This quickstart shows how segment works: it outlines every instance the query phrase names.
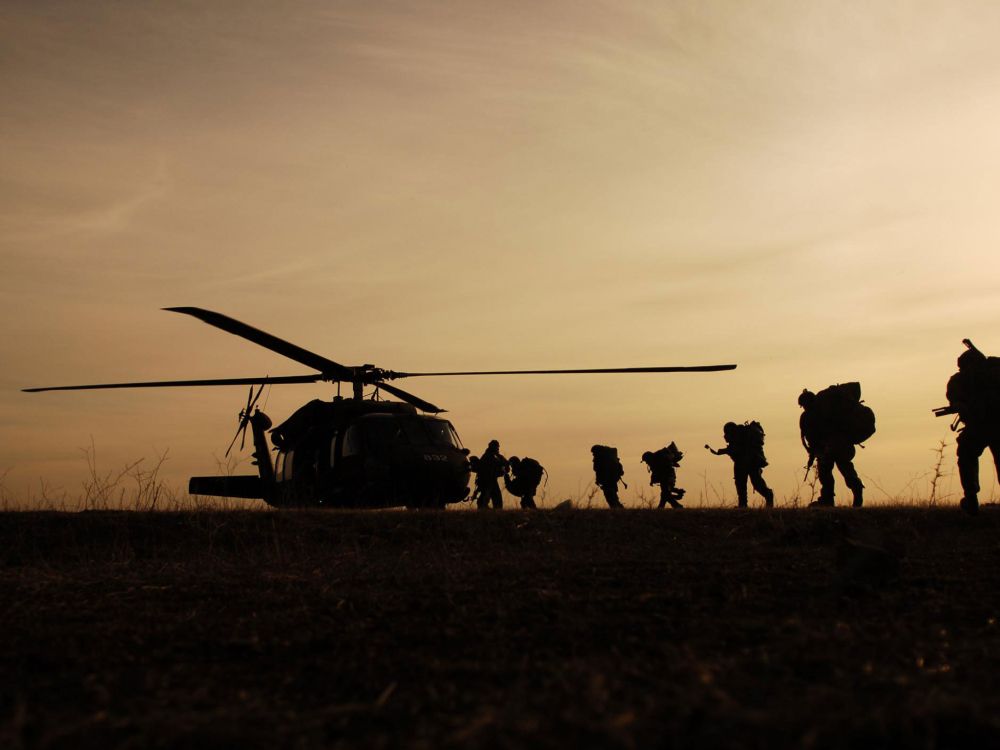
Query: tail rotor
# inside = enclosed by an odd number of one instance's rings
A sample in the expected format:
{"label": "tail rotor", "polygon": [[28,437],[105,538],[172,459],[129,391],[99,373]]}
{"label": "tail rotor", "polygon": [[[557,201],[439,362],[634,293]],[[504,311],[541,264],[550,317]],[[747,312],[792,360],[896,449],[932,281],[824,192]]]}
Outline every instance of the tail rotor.
{"label": "tail rotor", "polygon": [[224,456],[228,457],[238,438],[240,441],[240,450],[243,451],[245,447],[245,439],[246,433],[254,408],[262,393],[265,383],[261,383],[255,395],[253,385],[250,386],[247,403],[245,407],[239,414],[239,424],[236,433]]}

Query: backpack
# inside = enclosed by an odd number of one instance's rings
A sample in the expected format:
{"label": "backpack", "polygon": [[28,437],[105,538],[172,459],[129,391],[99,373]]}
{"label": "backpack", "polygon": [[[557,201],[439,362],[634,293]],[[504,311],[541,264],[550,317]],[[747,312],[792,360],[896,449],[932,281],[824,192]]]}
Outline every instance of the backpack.
{"label": "backpack", "polygon": [[949,380],[948,391],[949,403],[957,398],[962,401],[966,411],[970,412],[962,417],[985,418],[995,421],[1000,415],[1000,357],[987,357],[982,367],[972,371],[959,371]]}
{"label": "backpack", "polygon": [[671,477],[677,476],[674,470],[684,456],[672,442],[671,445],[652,452],[644,460],[650,470],[652,483],[660,483],[664,481],[671,481]]}
{"label": "backpack", "polygon": [[831,432],[845,436],[855,444],[861,444],[871,437],[876,431],[875,415],[872,409],[862,402],[860,383],[851,382],[833,385],[816,393],[815,406],[817,416],[828,428]]}
{"label": "backpack", "polygon": [[525,485],[529,487],[536,487],[542,480],[544,469],[535,459],[529,457],[521,458],[517,473],[517,478]]}
{"label": "backpack", "polygon": [[617,449],[613,447],[598,445],[592,446],[593,464],[595,475],[600,479],[604,479],[618,481],[624,474],[624,469],[619,459]]}
{"label": "backpack", "polygon": [[764,453],[765,432],[761,424],[757,421],[749,421],[741,425],[737,425],[733,440],[734,446],[742,459],[749,461],[758,466],[763,467],[768,465]]}

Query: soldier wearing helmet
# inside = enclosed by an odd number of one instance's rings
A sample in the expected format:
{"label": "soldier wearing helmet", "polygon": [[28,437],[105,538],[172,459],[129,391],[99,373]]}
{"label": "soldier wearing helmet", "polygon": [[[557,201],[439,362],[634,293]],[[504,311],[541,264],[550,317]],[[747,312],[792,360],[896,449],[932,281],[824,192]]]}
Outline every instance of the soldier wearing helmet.
{"label": "soldier wearing helmet", "polygon": [[[821,488],[819,498],[811,504],[820,507],[834,505],[835,480],[834,467],[839,470],[847,486],[853,492],[853,507],[862,508],[864,486],[853,463],[856,453],[855,440],[850,433],[848,415],[860,405],[860,385],[853,383],[857,388],[857,399],[845,397],[842,390],[844,386],[837,385],[824,389],[818,394],[806,389],[798,396],[798,403],[803,410],[800,419],[801,441],[809,456],[807,472],[815,460],[817,467],[817,473]],[[872,415],[872,432],[874,432],[874,416]]]}
{"label": "soldier wearing helmet", "polygon": [[495,439],[490,441],[487,448],[475,464],[477,496],[477,508],[482,509],[487,509],[492,501],[494,509],[502,509],[503,505],[502,494],[499,483],[499,478],[505,476],[508,470],[508,463],[506,459],[500,452],[500,443]]}
{"label": "soldier wearing helmet", "polygon": [[705,448],[715,455],[728,455],[733,461],[734,476],[739,508],[746,508],[748,504],[747,482],[749,481],[755,491],[764,498],[766,507],[773,507],[774,493],[767,485],[762,476],[763,468],[768,465],[763,451],[764,437],[763,427],[757,422],[751,422],[741,425],[734,422],[727,422],[722,429],[727,446],[718,451],[705,444]]}
{"label": "soldier wearing helmet", "polygon": [[504,483],[508,492],[520,499],[520,505],[522,509],[536,509],[536,505],[534,499],[545,470],[538,461],[530,457],[519,458],[513,455],[509,460],[510,474],[504,476]]}
{"label": "soldier wearing helmet", "polygon": [[624,508],[619,498],[618,485],[620,481],[627,489],[627,484],[623,481],[624,470],[619,459],[617,449],[611,446],[595,445],[591,448],[593,467],[595,474],[595,483],[602,491],[609,507],[613,509],[619,509]]}
{"label": "soldier wearing helmet", "polygon": [[649,451],[644,452],[641,457],[642,462],[646,464],[650,474],[650,485],[660,485],[660,500],[658,508],[662,509],[668,504],[673,508],[678,509],[683,507],[679,500],[685,495],[685,490],[676,487],[677,478],[676,471],[684,455],[672,441],[669,446],[653,452]]}
{"label": "soldier wearing helmet", "polygon": [[1000,365],[996,358],[987,357],[966,338],[967,350],[960,355],[957,362],[959,371],[950,378],[946,390],[949,407],[938,411],[942,413],[954,413],[958,415],[954,429],[960,421],[963,425],[957,439],[957,460],[963,495],[960,506],[966,513],[975,514],[979,508],[978,494],[980,489],[979,476],[979,459],[986,448],[990,449],[1000,476]]}

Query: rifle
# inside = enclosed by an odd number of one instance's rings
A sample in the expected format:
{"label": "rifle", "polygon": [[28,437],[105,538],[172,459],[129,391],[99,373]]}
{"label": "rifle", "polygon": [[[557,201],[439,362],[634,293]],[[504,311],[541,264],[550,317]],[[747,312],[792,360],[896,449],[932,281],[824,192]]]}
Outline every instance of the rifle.
{"label": "rifle", "polygon": [[815,456],[810,450],[808,461],[805,467],[805,472],[804,481],[808,481],[808,475],[815,461]]}
{"label": "rifle", "polygon": [[954,432],[958,431],[958,426],[961,421],[961,416],[957,407],[953,406],[946,406],[933,409],[933,413],[938,417],[949,415],[955,415],[955,418],[950,426],[951,431]]}

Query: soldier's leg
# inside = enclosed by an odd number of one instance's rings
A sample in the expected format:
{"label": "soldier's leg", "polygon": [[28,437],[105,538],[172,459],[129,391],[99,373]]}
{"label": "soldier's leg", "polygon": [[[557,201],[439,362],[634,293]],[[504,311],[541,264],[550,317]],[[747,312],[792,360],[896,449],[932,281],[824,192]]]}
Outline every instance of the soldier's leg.
{"label": "soldier's leg", "polygon": [[664,508],[664,503],[669,503],[672,508],[682,508],[682,506],[678,499],[676,488],[672,486],[665,486],[661,485],[661,499],[660,508]]}
{"label": "soldier's leg", "polygon": [[610,484],[601,485],[607,504],[612,508],[622,508],[618,495],[618,487],[617,480],[614,484]]}
{"label": "soldier's leg", "polygon": [[770,489],[763,478],[762,473],[763,467],[756,467],[749,472],[749,478],[754,490],[760,494],[764,499],[767,507],[773,507],[774,495],[773,490]]}
{"label": "soldier's leg", "polygon": [[738,501],[738,507],[743,508],[747,507],[748,503],[748,496],[747,487],[748,473],[746,467],[735,461],[733,465],[734,471],[734,479]]}
{"label": "soldier's leg", "polygon": [[974,514],[978,508],[978,495],[980,490],[979,477],[979,459],[988,444],[984,430],[975,426],[971,427],[967,425],[959,434],[957,438],[957,460],[960,478],[964,496],[961,502],[962,509]]}
{"label": "soldier's leg", "polygon": [[679,501],[681,497],[683,497],[685,491],[683,489],[679,490],[674,488],[671,495],[671,504],[673,508],[683,508],[683,505]]}
{"label": "soldier's leg", "polygon": [[989,446],[994,460],[994,467],[998,481],[1000,481],[1000,434],[991,435],[989,442]]}
{"label": "soldier's leg", "polygon": [[529,494],[525,493],[527,494],[522,495],[520,501],[520,505],[522,509],[535,509],[536,507],[534,500],[534,493]]}
{"label": "soldier's leg", "polygon": [[853,507],[861,507],[863,503],[863,492],[864,486],[854,466],[853,462],[856,452],[854,445],[843,445],[838,447],[835,455],[836,461],[836,466],[843,476],[847,487],[852,490],[853,496]]}
{"label": "soldier's leg", "polygon": [[817,475],[821,486],[819,498],[815,502],[816,505],[834,506],[835,488],[833,470],[836,461],[825,451],[818,456],[816,461],[817,469]]}
{"label": "soldier's leg", "polygon": [[477,483],[474,495],[478,509],[483,510],[487,509],[489,506],[489,499],[483,485]]}
{"label": "soldier's leg", "polygon": [[503,501],[502,492],[498,483],[495,483],[491,488],[492,500],[494,509],[503,509]]}

